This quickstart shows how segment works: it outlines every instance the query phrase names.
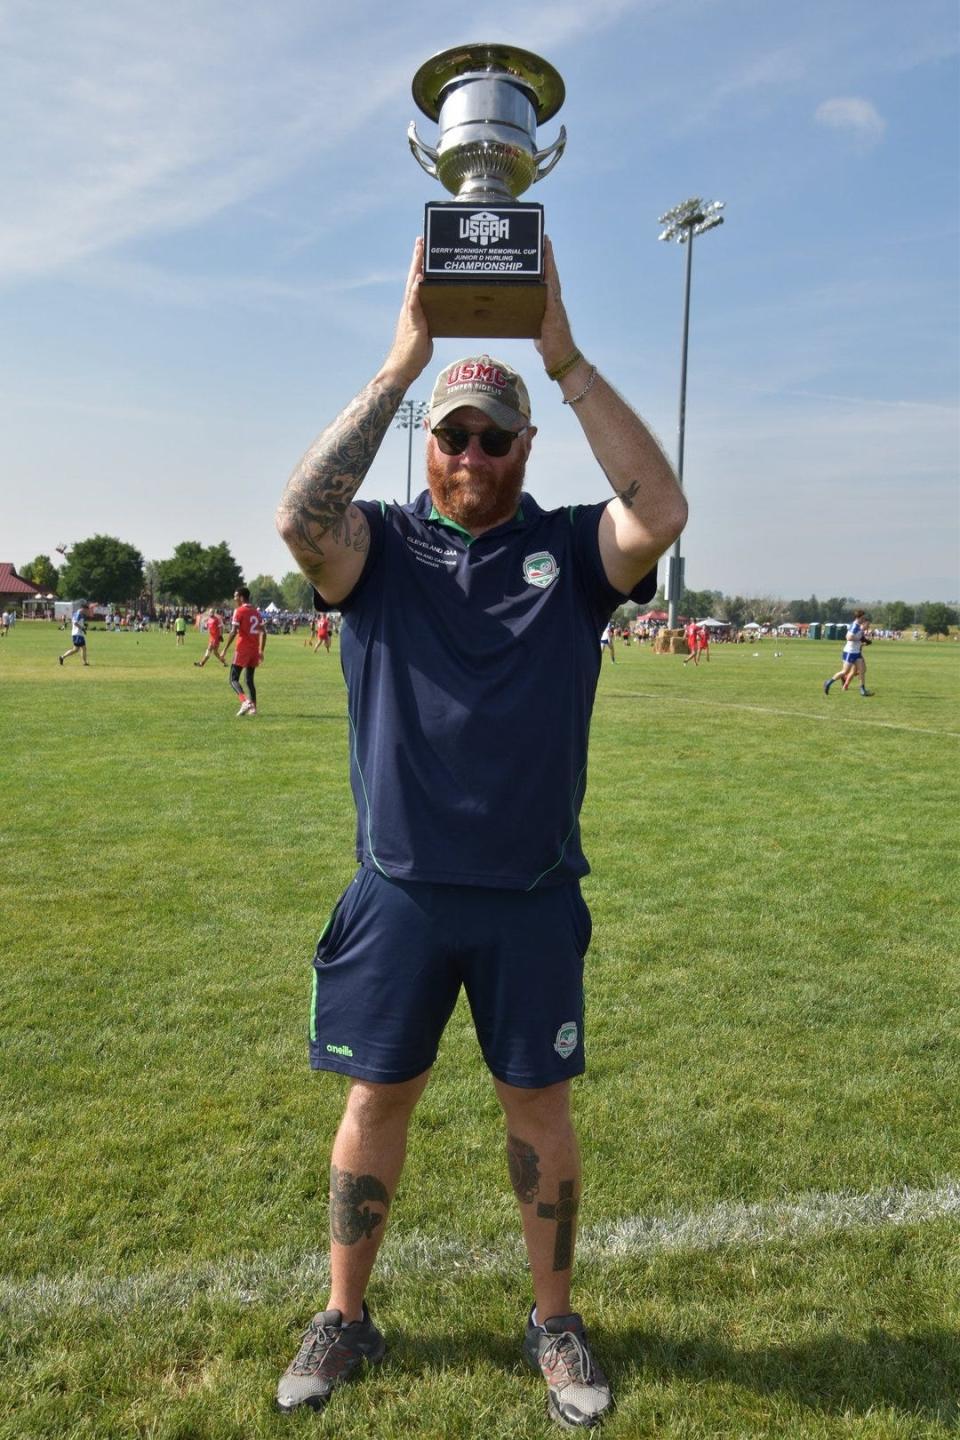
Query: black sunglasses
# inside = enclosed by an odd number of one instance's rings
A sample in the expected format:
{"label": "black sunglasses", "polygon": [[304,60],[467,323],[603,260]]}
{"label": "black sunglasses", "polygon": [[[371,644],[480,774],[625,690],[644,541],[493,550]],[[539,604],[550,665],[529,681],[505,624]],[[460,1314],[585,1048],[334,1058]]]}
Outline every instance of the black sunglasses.
{"label": "black sunglasses", "polygon": [[480,431],[474,431],[461,427],[439,427],[431,431],[442,453],[449,456],[462,454],[468,447],[471,437],[477,438],[485,454],[491,457],[503,457],[509,452],[515,439],[531,427],[525,425],[519,430],[513,431],[490,427]]}

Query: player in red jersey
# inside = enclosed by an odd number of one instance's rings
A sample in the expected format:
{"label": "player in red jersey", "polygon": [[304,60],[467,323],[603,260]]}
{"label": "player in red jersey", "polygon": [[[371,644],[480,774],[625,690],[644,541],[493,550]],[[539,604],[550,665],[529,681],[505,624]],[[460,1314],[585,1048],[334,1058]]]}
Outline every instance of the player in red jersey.
{"label": "player in red jersey", "polygon": [[704,625],[698,625],[696,629],[697,661],[698,664],[701,656],[705,656],[709,663],[709,631]]}
{"label": "player in red jersey", "polygon": [[222,621],[218,612],[212,610],[207,621],[207,635],[208,641],[206,650],[201,660],[192,662],[198,668],[203,668],[211,656],[215,657],[222,665],[226,666],[226,661],[220,651],[223,629]]}
{"label": "player in red jersey", "polygon": [[[224,661],[232,644],[236,641],[235,658],[230,670],[230,686],[242,700],[238,716],[257,714],[255,676],[256,667],[262,662],[267,638],[263,620],[258,609],[250,603],[250,591],[245,587],[238,587],[234,597],[238,604],[233,613],[230,633],[223,650]],[[240,682],[241,669],[245,672],[248,696]]]}
{"label": "player in red jersey", "polygon": [[699,662],[698,628],[694,620],[690,620],[683,629],[688,649],[688,654],[682,664],[686,665],[691,659],[696,666]]}
{"label": "player in red jersey", "polygon": [[316,624],[316,643],[313,648],[314,654],[323,645],[329,654],[331,638],[331,624],[329,614],[322,612],[318,617]]}

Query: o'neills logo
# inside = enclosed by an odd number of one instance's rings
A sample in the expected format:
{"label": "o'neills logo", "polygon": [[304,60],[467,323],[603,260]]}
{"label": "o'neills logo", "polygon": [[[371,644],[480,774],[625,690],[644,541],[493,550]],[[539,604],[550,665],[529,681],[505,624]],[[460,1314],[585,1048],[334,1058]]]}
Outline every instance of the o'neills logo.
{"label": "o'neills logo", "polygon": [[460,220],[459,231],[460,239],[484,246],[509,238],[509,219],[487,212],[479,212]]}
{"label": "o'neills logo", "polygon": [[507,377],[501,368],[494,363],[486,364],[481,361],[468,361],[456,365],[446,374],[446,384],[448,389],[458,386],[467,386],[478,389],[484,386],[488,386],[497,390],[504,390],[508,383]]}

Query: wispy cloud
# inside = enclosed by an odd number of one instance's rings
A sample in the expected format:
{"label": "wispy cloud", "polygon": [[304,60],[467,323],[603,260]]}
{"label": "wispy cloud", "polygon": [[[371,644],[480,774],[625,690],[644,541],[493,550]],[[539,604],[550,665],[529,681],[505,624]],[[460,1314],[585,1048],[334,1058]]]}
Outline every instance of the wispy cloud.
{"label": "wispy cloud", "polygon": [[[356,0],[351,7],[294,0],[239,9],[225,0],[171,0],[161,8],[141,0],[94,0],[78,7],[70,0],[11,1],[3,17],[5,73],[0,93],[0,138],[4,175],[4,217],[0,223],[0,280],[47,273],[143,236],[195,226],[274,187],[300,170],[312,172],[314,187],[330,186],[332,200],[349,205],[349,199],[335,191],[330,177],[372,117],[407,93],[414,69],[431,50],[457,42],[438,33],[434,7],[416,0],[395,16],[374,0]],[[637,0],[600,0],[588,16],[582,5],[535,5],[507,27],[512,43],[560,46],[590,25],[611,24]],[[369,169],[357,157],[355,188],[366,193],[372,185]]]}
{"label": "wispy cloud", "polygon": [[761,91],[778,90],[802,83],[809,70],[808,48],[804,43],[758,53],[736,64],[728,75],[718,83],[712,94],[713,103],[718,104],[739,96]]}
{"label": "wispy cloud", "polygon": [[873,145],[881,140],[886,130],[886,122],[869,100],[857,97],[839,97],[827,100],[820,104],[815,112],[814,118],[818,124],[846,133],[865,145]]}
{"label": "wispy cloud", "polygon": [[324,308],[334,311],[339,299],[365,291],[380,291],[387,287],[392,296],[401,293],[407,267],[362,270],[354,275],[339,275],[317,280],[283,280],[264,273],[224,273],[194,272],[108,255],[82,261],[65,268],[63,274],[87,290],[100,290],[126,295],[144,303],[193,309],[214,309],[225,305],[274,310],[280,306]]}
{"label": "wispy cloud", "polygon": [[[357,86],[351,65],[341,66],[331,57],[307,64],[307,20],[295,2],[284,13],[239,11],[219,0],[194,10],[177,0],[161,12],[137,0],[125,5],[113,0],[89,7],[40,0],[34,6],[15,8],[7,18],[4,40],[9,56],[0,118],[9,140],[4,162],[6,197],[0,233],[0,276],[43,273],[138,236],[195,224],[246,198],[338,143],[390,97],[407,77],[383,59],[367,63],[365,86]],[[360,53],[347,33],[351,56]]]}

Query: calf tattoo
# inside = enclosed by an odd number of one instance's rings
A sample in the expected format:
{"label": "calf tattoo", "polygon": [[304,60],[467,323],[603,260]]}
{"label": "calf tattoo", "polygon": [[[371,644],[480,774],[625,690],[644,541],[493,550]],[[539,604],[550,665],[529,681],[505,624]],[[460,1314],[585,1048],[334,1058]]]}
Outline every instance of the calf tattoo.
{"label": "calf tattoo", "polygon": [[[389,1201],[387,1189],[374,1175],[355,1175],[331,1165],[330,1178],[330,1221],[332,1237],[336,1243],[349,1247],[364,1238],[369,1239],[378,1225],[382,1223]],[[369,1200],[383,1206],[383,1213],[369,1209]]]}
{"label": "calf tattoo", "polygon": [[507,1156],[511,1183],[519,1202],[530,1205],[538,1192],[540,1179],[539,1158],[531,1145],[515,1136],[507,1134]]}
{"label": "calf tattoo", "polygon": [[557,1230],[553,1262],[553,1271],[568,1270],[572,1264],[573,1250],[574,1221],[578,1208],[578,1201],[574,1195],[574,1180],[560,1181],[558,1199],[556,1204],[538,1203],[537,1214],[539,1218],[557,1221]]}

